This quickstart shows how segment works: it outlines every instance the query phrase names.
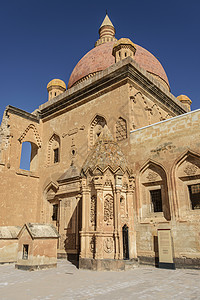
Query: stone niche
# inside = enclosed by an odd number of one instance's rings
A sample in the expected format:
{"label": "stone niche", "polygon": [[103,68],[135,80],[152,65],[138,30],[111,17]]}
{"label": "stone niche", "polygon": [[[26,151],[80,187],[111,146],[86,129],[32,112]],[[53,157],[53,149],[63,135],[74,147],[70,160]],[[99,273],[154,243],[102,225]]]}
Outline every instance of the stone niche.
{"label": "stone niche", "polygon": [[54,226],[49,224],[38,224],[28,223],[23,226],[18,235],[18,249],[17,262],[15,266],[18,269],[22,269],[31,271],[34,270],[48,268],[57,267],[57,244],[59,236]]}
{"label": "stone niche", "polygon": [[16,226],[1,226],[0,229],[0,264],[3,263],[10,263],[15,262],[17,261],[18,241],[17,236],[21,228],[22,227]]}

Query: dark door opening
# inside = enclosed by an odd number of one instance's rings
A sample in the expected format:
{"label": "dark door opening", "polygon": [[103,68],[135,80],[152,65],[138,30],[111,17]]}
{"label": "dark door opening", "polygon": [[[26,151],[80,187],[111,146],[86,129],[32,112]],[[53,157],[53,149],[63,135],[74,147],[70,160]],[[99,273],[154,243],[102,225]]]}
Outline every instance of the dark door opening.
{"label": "dark door opening", "polygon": [[123,239],[123,258],[124,260],[128,260],[129,258],[129,246],[128,231],[128,226],[125,224],[122,229]]}

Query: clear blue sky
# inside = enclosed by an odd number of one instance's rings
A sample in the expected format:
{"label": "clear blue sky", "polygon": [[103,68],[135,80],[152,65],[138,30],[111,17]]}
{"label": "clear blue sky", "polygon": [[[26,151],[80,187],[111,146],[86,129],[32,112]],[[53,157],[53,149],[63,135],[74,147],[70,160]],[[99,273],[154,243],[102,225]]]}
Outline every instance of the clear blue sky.
{"label": "clear blue sky", "polygon": [[200,49],[200,19],[199,15],[200,9],[200,2],[196,0],[187,1],[171,0],[166,1],[156,0],[144,0],[136,1],[132,0],[120,1],[85,1],[41,0],[1,1],[0,12],[0,33],[1,37],[0,50],[0,81],[1,85],[0,118],[7,104],[15,106],[30,112],[34,110],[41,104],[47,101],[47,94],[46,85],[52,78],[60,78],[67,83],[73,68],[83,55],[93,48],[95,42],[98,38],[98,30],[105,15],[106,8],[116,30],[116,38],[127,37],[137,44],[141,45],[155,55],[161,62],[168,76],[172,93],[176,96],[183,94],[188,95],[193,102],[192,109],[200,108],[200,95],[199,91],[200,81],[200,61],[199,57]]}

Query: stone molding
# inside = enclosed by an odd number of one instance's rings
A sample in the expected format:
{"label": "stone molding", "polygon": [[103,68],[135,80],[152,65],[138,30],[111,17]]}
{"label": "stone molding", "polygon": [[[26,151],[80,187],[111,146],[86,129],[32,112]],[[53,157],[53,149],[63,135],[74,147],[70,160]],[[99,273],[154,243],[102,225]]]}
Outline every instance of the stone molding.
{"label": "stone molding", "polygon": [[6,111],[9,113],[14,114],[23,118],[30,120],[34,122],[39,123],[39,119],[38,116],[36,116],[23,110],[10,105],[9,104],[6,108]]}

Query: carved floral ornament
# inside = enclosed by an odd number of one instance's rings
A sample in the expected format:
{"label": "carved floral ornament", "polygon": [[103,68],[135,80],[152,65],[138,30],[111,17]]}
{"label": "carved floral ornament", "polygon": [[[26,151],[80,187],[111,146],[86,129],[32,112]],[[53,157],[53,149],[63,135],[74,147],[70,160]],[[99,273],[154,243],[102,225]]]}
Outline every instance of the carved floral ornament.
{"label": "carved floral ornament", "polygon": [[109,253],[113,252],[113,238],[109,237],[108,237],[104,239],[104,251],[107,253]]}
{"label": "carved floral ornament", "polygon": [[150,171],[149,171],[147,176],[146,177],[147,180],[151,182],[151,181],[155,181],[157,179],[158,175],[156,172]]}
{"label": "carved floral ornament", "polygon": [[185,166],[184,173],[185,173],[189,176],[195,175],[197,171],[199,168],[195,165],[191,163],[187,163],[186,168]]}

